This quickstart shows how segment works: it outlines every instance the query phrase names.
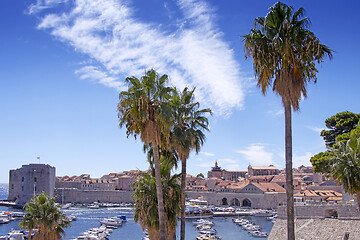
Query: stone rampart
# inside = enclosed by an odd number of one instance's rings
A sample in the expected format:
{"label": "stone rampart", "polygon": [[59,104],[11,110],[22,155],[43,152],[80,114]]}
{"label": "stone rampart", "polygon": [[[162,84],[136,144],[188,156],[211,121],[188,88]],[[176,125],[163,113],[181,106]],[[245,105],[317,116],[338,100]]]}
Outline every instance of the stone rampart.
{"label": "stone rampart", "polygon": [[245,202],[250,202],[252,206],[246,206],[253,208],[262,208],[275,209],[282,203],[286,202],[286,193],[266,193],[260,194],[242,193],[220,192],[193,191],[189,191],[185,193],[187,198],[195,199],[199,198],[207,201],[211,205],[224,205],[223,199],[226,199],[227,205],[245,206]]}
{"label": "stone rampart", "polygon": [[57,201],[61,203],[82,203],[105,202],[113,203],[128,202],[133,202],[131,198],[134,191],[117,191],[95,190],[83,190],[67,188],[56,188],[55,191]]}
{"label": "stone rampart", "polygon": [[[335,217],[339,219],[355,219],[360,220],[360,216],[359,212],[358,207],[354,205],[332,204],[320,204],[316,205],[295,206],[295,217],[298,219],[304,218],[305,219],[316,219],[314,218],[321,219],[326,218]],[[286,206],[278,206],[278,219],[286,219]]]}

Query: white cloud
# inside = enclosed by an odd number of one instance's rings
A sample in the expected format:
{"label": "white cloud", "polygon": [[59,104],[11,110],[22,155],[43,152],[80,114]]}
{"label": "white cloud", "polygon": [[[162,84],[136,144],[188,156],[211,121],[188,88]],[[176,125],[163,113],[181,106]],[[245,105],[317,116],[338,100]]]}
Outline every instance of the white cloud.
{"label": "white cloud", "polygon": [[258,166],[266,166],[271,164],[274,165],[274,161],[273,156],[274,156],[273,152],[269,151],[266,150],[264,144],[253,144],[249,146],[242,150],[237,150],[236,152],[241,154],[249,161],[251,165]]}
{"label": "white cloud", "polygon": [[204,152],[199,152],[199,153],[204,155],[207,156],[215,156],[215,154],[214,153]]}
{"label": "white cloud", "polygon": [[234,164],[238,162],[237,160],[229,158],[221,158],[223,159],[219,159],[217,160],[218,164],[222,166],[228,164]]}
{"label": "white cloud", "polygon": [[89,79],[102,84],[106,86],[114,88],[118,90],[120,90],[124,89],[124,86],[122,82],[116,81],[116,77],[107,76],[109,75],[105,72],[100,70],[98,67],[94,66],[85,66],[80,69],[75,72],[75,73],[80,75],[80,79]]}
{"label": "white cloud", "polygon": [[[216,114],[229,115],[234,108],[239,109],[243,107],[244,93],[244,86],[247,79],[242,77],[233,52],[228,43],[224,41],[223,34],[216,26],[215,22],[216,16],[214,12],[206,2],[201,0],[178,0],[178,10],[183,16],[182,20],[177,19],[178,27],[175,32],[164,31],[160,24],[139,21],[132,7],[123,0],[76,0],[72,1],[62,0],[40,0],[29,8],[29,12],[40,16],[41,21],[37,28],[47,30],[58,39],[71,46],[77,51],[84,53],[92,59],[96,60],[99,66],[85,67],[77,71],[83,79],[87,77],[109,87],[120,88],[125,77],[132,75],[139,76],[147,69],[154,68],[160,73],[167,73],[170,77],[172,84],[180,88],[187,86],[196,86],[196,98],[203,103],[204,107],[211,107]],[[63,12],[48,13],[41,16],[41,10],[54,8],[61,3],[67,6],[61,8]],[[102,75],[105,79],[101,80]]]}
{"label": "white cloud", "polygon": [[279,116],[284,115],[284,110],[282,109],[275,109],[277,110],[273,109],[275,110],[269,110],[267,113],[274,118]]}
{"label": "white cloud", "polygon": [[325,129],[321,127],[311,126],[307,126],[307,128],[314,132],[319,134],[320,136],[321,131]]}
{"label": "white cloud", "polygon": [[199,163],[201,164],[196,164],[195,166],[209,169],[210,171],[210,168],[214,166],[213,164],[209,163]]}
{"label": "white cloud", "polygon": [[310,152],[306,152],[305,154],[301,155],[293,154],[293,167],[296,168],[302,165],[307,166],[312,166],[310,159],[314,154]]}

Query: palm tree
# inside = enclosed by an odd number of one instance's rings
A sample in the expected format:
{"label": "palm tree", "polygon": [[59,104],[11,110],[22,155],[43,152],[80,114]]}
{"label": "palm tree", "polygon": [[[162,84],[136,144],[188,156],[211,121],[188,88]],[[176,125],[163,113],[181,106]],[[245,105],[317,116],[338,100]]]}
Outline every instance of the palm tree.
{"label": "palm tree", "polygon": [[304,8],[299,8],[295,13],[293,7],[278,2],[270,8],[269,11],[265,17],[259,17],[255,19],[255,27],[251,29],[249,34],[242,36],[245,42],[245,58],[252,57],[255,74],[258,80],[257,85],[265,96],[269,87],[272,86],[273,91],[281,97],[285,112],[285,159],[286,163],[287,209],[288,239],[295,239],[294,232],[294,211],[293,188],[292,163],[292,146],[291,117],[292,109],[296,112],[299,108],[300,99],[307,96],[306,85],[310,82],[316,82],[316,75],[318,71],[315,64],[322,62],[326,55],[331,59],[333,51],[321,43],[314,33],[307,29],[310,24],[309,18],[302,18],[304,14]]}
{"label": "palm tree", "polygon": [[[159,239],[159,222],[157,205],[156,188],[155,170],[153,166],[153,158],[152,149],[150,149],[148,153],[148,158],[150,165],[150,173],[143,172],[142,175],[134,184],[135,191],[133,195],[135,212],[134,215],[134,220],[140,223],[143,229],[147,229],[149,234],[150,239]],[[166,235],[166,239],[171,240],[176,239],[176,233],[177,217],[180,210],[180,205],[181,191],[178,183],[180,175],[171,175],[170,172],[176,162],[177,158],[173,153],[165,149],[163,149],[160,154],[160,159],[162,182],[164,197]]]}
{"label": "palm tree", "polygon": [[203,109],[199,110],[199,102],[194,102],[194,94],[195,88],[189,91],[188,88],[184,88],[184,90],[180,93],[175,89],[172,99],[173,115],[173,124],[170,140],[182,163],[181,178],[181,190],[182,194],[181,199],[181,230],[180,239],[185,240],[185,196],[186,174],[186,162],[192,149],[198,153],[202,144],[205,142],[205,136],[202,130],[208,130],[208,119],[203,115],[207,113],[211,113],[211,109]]}
{"label": "palm tree", "polygon": [[37,229],[33,239],[46,240],[60,240],[65,233],[63,228],[70,226],[70,221],[68,221],[66,216],[55,204],[55,198],[50,198],[44,191],[41,194],[32,198],[25,206],[25,213],[23,221],[18,225],[25,229],[29,230],[28,239],[31,239],[32,230]]}
{"label": "palm tree", "polygon": [[332,163],[331,172],[332,177],[340,184],[344,187],[345,192],[352,194],[356,194],[358,202],[359,209],[360,211],[360,137],[354,134],[347,142],[338,141],[331,150],[332,155],[331,160]]}
{"label": "palm tree", "polygon": [[146,144],[151,144],[156,151],[154,151],[154,159],[157,197],[158,203],[159,220],[160,236],[160,240],[165,240],[165,225],[164,204],[161,179],[158,148],[162,145],[161,137],[162,138],[166,139],[169,134],[169,129],[171,124],[170,111],[167,102],[172,88],[166,87],[165,85],[168,79],[168,75],[162,75],[160,78],[154,70],[150,70],[143,76],[139,79],[133,76],[126,78],[126,81],[129,85],[128,91],[122,91],[119,96],[118,110],[119,114],[118,116],[120,121],[119,126],[121,127],[125,125],[127,130],[126,132],[127,136],[134,135],[135,139],[139,134],[142,141]]}

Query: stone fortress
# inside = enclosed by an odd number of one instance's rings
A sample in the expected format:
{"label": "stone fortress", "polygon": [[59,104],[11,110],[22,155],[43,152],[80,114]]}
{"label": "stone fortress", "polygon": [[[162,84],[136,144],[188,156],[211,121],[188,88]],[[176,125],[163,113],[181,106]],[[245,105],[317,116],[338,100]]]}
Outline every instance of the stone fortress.
{"label": "stone fortress", "polygon": [[[45,164],[29,164],[15,170],[10,170],[9,185],[9,195],[8,200],[21,204],[26,203],[35,194],[44,191],[51,196],[56,196],[59,203],[77,203],[110,202],[114,203],[123,202],[132,202],[131,196],[133,192],[132,185],[141,172],[137,170],[126,171],[118,173],[111,173],[98,179],[91,178],[89,174],[83,174],[79,176],[71,176],[55,177],[55,168]],[[207,178],[195,177],[188,174],[186,180],[186,190],[187,198],[197,198],[205,200],[211,205],[218,205],[260,208],[270,208],[274,209],[286,202],[285,177],[284,173],[272,165],[262,167],[249,165],[248,171],[229,171],[222,169],[215,161],[215,166],[207,173]],[[294,177],[295,201],[302,203],[307,201],[342,202],[341,188],[331,181],[325,181],[324,176],[314,173],[310,167],[302,166],[298,169],[294,169]]]}
{"label": "stone fortress", "polygon": [[47,193],[51,197],[55,196],[54,192],[55,188],[55,168],[49,165],[41,164],[31,164],[27,165],[23,165],[20,169],[10,170],[9,175],[9,189],[8,200],[15,202],[18,204],[22,205],[29,201],[31,197],[43,191]]}
{"label": "stone fortress", "polygon": [[[241,207],[278,209],[279,217],[270,234],[268,239],[273,240],[277,239],[282,240],[286,234],[286,185],[284,172],[271,165],[262,167],[249,165],[248,171],[227,171],[223,169],[215,162],[215,166],[208,172],[207,178],[195,177],[188,174],[186,180],[186,194],[188,199],[200,199],[205,200],[211,205],[237,206]],[[332,180],[313,172],[311,167],[302,166],[297,169],[293,169],[294,183],[294,192],[296,224],[296,239],[360,239],[360,215],[356,199],[344,193],[341,187]],[[97,179],[92,178],[88,175],[55,177],[55,167],[45,164],[29,164],[9,172],[9,189],[8,200],[21,205],[25,204],[34,195],[44,191],[52,197],[56,196],[59,203],[78,203],[111,202],[115,203],[124,202],[132,202],[131,196],[133,192],[132,184],[142,172],[135,170],[109,174]]]}

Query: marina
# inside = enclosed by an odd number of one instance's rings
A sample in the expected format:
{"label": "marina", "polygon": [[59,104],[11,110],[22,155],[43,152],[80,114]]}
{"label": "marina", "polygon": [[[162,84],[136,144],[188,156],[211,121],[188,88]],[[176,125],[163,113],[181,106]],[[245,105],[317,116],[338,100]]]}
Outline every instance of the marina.
{"label": "marina", "polygon": [[[117,207],[99,208],[95,209],[83,207],[70,207],[63,212],[68,215],[75,216],[76,220],[72,221],[71,227],[65,229],[66,234],[63,240],[86,239],[83,233],[89,233],[88,236],[90,235],[89,231],[101,231],[101,221],[108,218],[112,218],[115,216],[126,215],[128,221],[122,221],[122,225],[111,229],[111,234],[106,237],[110,240],[130,240],[137,239],[141,240],[145,235],[139,224],[135,223],[133,219],[133,210],[129,207]],[[216,234],[223,239],[231,240],[234,239],[258,239],[242,229],[242,228],[234,224],[231,217],[215,217],[211,218],[206,218],[214,224],[213,228],[216,229]],[[261,231],[266,232],[269,234],[273,225],[272,221],[267,221],[265,217],[245,216],[243,217],[255,223],[261,227]],[[196,239],[199,235],[199,230],[194,226],[193,219],[186,219],[186,239]],[[13,230],[20,230],[18,226],[20,219],[16,219],[8,223],[0,225],[0,236],[3,236]],[[7,207],[0,207],[0,211],[15,211]],[[178,222],[177,233],[179,239],[179,228],[180,222]],[[102,228],[104,232],[106,230]]]}

